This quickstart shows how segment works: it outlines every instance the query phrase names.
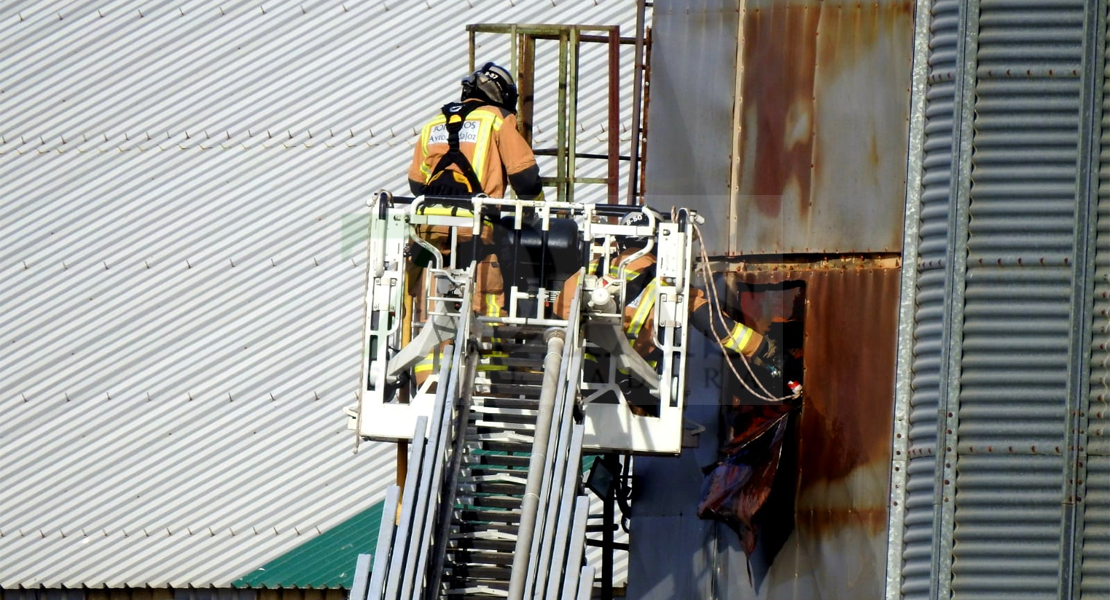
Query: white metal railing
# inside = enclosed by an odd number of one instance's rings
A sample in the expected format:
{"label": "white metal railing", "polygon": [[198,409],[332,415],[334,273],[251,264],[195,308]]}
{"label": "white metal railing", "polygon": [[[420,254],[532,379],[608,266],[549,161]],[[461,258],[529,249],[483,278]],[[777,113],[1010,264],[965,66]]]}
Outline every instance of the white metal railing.
{"label": "white metal railing", "polygon": [[[467,399],[478,360],[478,352],[468,342],[473,318],[460,318],[455,344],[446,354],[452,357],[442,363],[430,430],[424,415],[417,418],[403,493],[395,485],[389,488],[379,534],[377,554],[374,559],[366,600],[416,600],[426,597],[426,574],[431,552],[440,550],[447,539],[444,519],[450,519],[450,506],[453,502],[454,478],[457,474],[457,440],[464,434],[466,423]],[[468,285],[462,297],[461,315],[472,315]],[[395,513],[398,496],[402,498],[399,518]]]}

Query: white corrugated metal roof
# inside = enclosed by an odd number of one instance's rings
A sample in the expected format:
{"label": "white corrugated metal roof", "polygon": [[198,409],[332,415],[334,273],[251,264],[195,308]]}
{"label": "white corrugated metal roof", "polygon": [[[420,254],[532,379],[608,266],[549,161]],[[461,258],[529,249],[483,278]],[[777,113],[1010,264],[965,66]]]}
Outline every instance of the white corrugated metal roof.
{"label": "white corrugated metal roof", "polygon": [[[381,186],[403,192],[413,133],[442,103],[452,99],[466,66],[466,22],[574,22],[633,26],[634,3],[629,0],[309,1],[294,3],[186,0],[176,3],[106,0],[99,2],[28,1],[0,6],[0,372],[0,586],[223,586],[377,502],[393,478],[393,446],[369,444],[356,457],[341,409],[355,400],[364,262],[359,218],[367,195]],[[579,109],[580,151],[600,151],[605,120],[604,91],[604,52],[591,50],[581,59],[585,98]],[[540,110],[537,146],[553,128],[552,110]],[[481,56],[504,60],[508,51],[485,37]],[[629,91],[630,59],[621,77]]]}

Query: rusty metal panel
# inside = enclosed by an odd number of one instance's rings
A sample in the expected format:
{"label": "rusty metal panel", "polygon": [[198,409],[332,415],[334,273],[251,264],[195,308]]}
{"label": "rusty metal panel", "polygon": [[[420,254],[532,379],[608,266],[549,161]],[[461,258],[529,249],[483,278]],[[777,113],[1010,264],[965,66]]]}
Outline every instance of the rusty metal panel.
{"label": "rusty metal panel", "polygon": [[723,526],[696,520],[697,467],[716,460],[719,399],[732,395],[727,373],[715,351],[692,343],[703,360],[692,360],[687,418],[707,427],[698,449],[685,451],[681,460],[637,458],[636,477],[642,484],[634,509],[633,527],[652,526],[652,536],[631,535],[628,597],[643,600],[670,598],[773,599],[848,599],[880,597],[883,591],[891,454],[896,335],[901,271],[895,261],[848,260],[836,262],[744,270],[727,274],[731,310],[758,328],[792,310],[797,295],[779,294],[769,302],[759,292],[738,294],[739,284],[776,288],[776,284],[801,282],[804,286],[804,329],[805,399],[798,424],[795,525],[757,587],[749,576],[748,559],[740,549],[736,534]]}
{"label": "rusty metal panel", "polygon": [[[734,197],[731,209],[732,236],[727,249],[736,254],[885,252],[899,250],[901,241],[909,109],[909,88],[913,49],[913,1],[887,0],[872,3],[757,0],[746,4],[741,32],[742,77],[737,152],[734,157]],[[723,240],[713,240],[712,249],[719,253],[725,249]]]}
{"label": "rusty metal panel", "polygon": [[[880,598],[884,586],[895,369],[895,352],[901,270],[872,261],[846,261],[833,264],[801,265],[794,269],[741,271],[729,274],[732,284],[772,284],[801,281],[805,287],[804,343],[805,393],[799,426],[797,493],[794,513],[796,527],[767,573],[766,591],[750,590],[767,598]],[[777,311],[790,308],[748,302],[746,293],[738,306],[732,293],[733,310],[742,313],[746,321],[761,324],[783,316]],[[731,574],[724,574],[719,588],[750,586],[740,567],[744,558],[740,555]]]}
{"label": "rusty metal panel", "polygon": [[728,210],[730,171],[729,158],[733,142],[730,130],[735,92],[737,29],[739,21],[739,0],[674,0],[656,2],[654,9],[648,142],[649,152],[646,164],[645,202],[656,207],[683,206],[694,209],[708,219],[702,230],[714,250],[729,234]]}

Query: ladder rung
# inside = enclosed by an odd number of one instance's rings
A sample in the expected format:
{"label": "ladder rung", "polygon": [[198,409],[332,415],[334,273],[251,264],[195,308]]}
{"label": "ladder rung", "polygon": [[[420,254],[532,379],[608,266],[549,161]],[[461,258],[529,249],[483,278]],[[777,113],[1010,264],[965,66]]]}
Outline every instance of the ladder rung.
{"label": "ladder rung", "polygon": [[469,412],[487,415],[495,415],[506,420],[511,418],[522,419],[527,418],[534,422],[539,410],[519,408],[513,408],[494,406],[488,406],[484,404],[472,405]]}
{"label": "ladder rung", "polygon": [[483,551],[464,549],[449,549],[453,559],[452,563],[458,565],[471,565],[475,566],[496,565],[512,565],[512,554],[506,553]]}
{"label": "ladder rung", "polygon": [[470,421],[470,426],[468,429],[468,435],[471,431],[478,433],[480,428],[485,428],[494,430],[522,432],[534,432],[535,428],[534,423],[525,423],[509,421],[499,421],[481,419]]}
{"label": "ladder rung", "polygon": [[518,524],[514,523],[491,522],[488,521],[484,522],[457,522],[453,524],[451,528],[453,532],[464,533],[482,531],[495,531],[510,535],[515,537],[518,532]]}
{"label": "ladder rung", "polygon": [[[502,472],[485,475],[473,475],[460,477],[460,483],[475,484],[485,484],[500,483],[518,485],[526,485],[526,477],[515,477]],[[521,475],[526,475],[527,471],[518,471]]]}
{"label": "ladder rung", "polygon": [[519,509],[521,505],[521,498],[509,496],[470,496],[457,498],[456,502],[464,506],[471,506],[487,508],[496,508]]}
{"label": "ladder rung", "polygon": [[485,444],[490,443],[501,443],[512,444],[519,447],[530,449],[533,438],[530,436],[526,436],[510,431],[479,432],[468,427],[467,437],[467,441]]}
{"label": "ladder rung", "polygon": [[471,452],[466,455],[464,460],[473,461],[473,464],[492,465],[506,467],[528,467],[530,462],[530,456],[524,455],[494,454],[478,454]]}
{"label": "ladder rung", "polygon": [[[495,441],[487,441],[481,443],[479,449],[488,451],[499,452],[507,452],[520,453],[529,452],[533,449],[530,443]],[[528,461],[525,461],[525,467]]]}
{"label": "ladder rung", "polygon": [[473,484],[469,483],[460,484],[457,489],[460,492],[469,494],[478,493],[500,494],[501,495],[512,496],[523,495],[526,483],[494,482],[490,483],[477,483]]}
{"label": "ladder rung", "polygon": [[450,534],[450,539],[460,540],[464,539],[509,542],[515,542],[517,537],[515,533],[509,533],[496,530],[477,530],[475,531],[463,531],[455,532]]}
{"label": "ladder rung", "polygon": [[514,511],[496,510],[484,510],[481,506],[476,508],[456,509],[453,514],[455,519],[466,523],[491,522],[518,525],[520,520],[520,516],[519,509]]}
{"label": "ladder rung", "polygon": [[453,535],[447,547],[454,549],[470,549],[513,552],[515,545],[515,539],[493,539],[471,538],[455,538]]}
{"label": "ladder rung", "polygon": [[537,385],[525,385],[513,383],[503,383],[489,382],[490,390],[488,395],[499,394],[510,396],[529,396],[538,399],[541,391],[541,386]]}
{"label": "ladder rung", "polygon": [[477,404],[472,404],[472,411],[474,406],[486,408],[499,408],[529,411],[533,414],[538,414],[537,410],[538,406],[538,399],[522,398],[496,397],[482,396],[471,399],[479,403]]}

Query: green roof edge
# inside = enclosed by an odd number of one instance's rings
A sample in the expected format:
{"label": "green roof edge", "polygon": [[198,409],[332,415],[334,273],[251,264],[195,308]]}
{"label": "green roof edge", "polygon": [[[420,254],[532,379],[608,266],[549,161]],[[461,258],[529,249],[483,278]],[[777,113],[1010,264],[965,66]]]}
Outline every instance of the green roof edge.
{"label": "green roof edge", "polygon": [[379,528],[384,506],[383,500],[300,545],[236,579],[231,586],[238,588],[268,588],[351,589],[358,554],[371,553],[376,546]]}

